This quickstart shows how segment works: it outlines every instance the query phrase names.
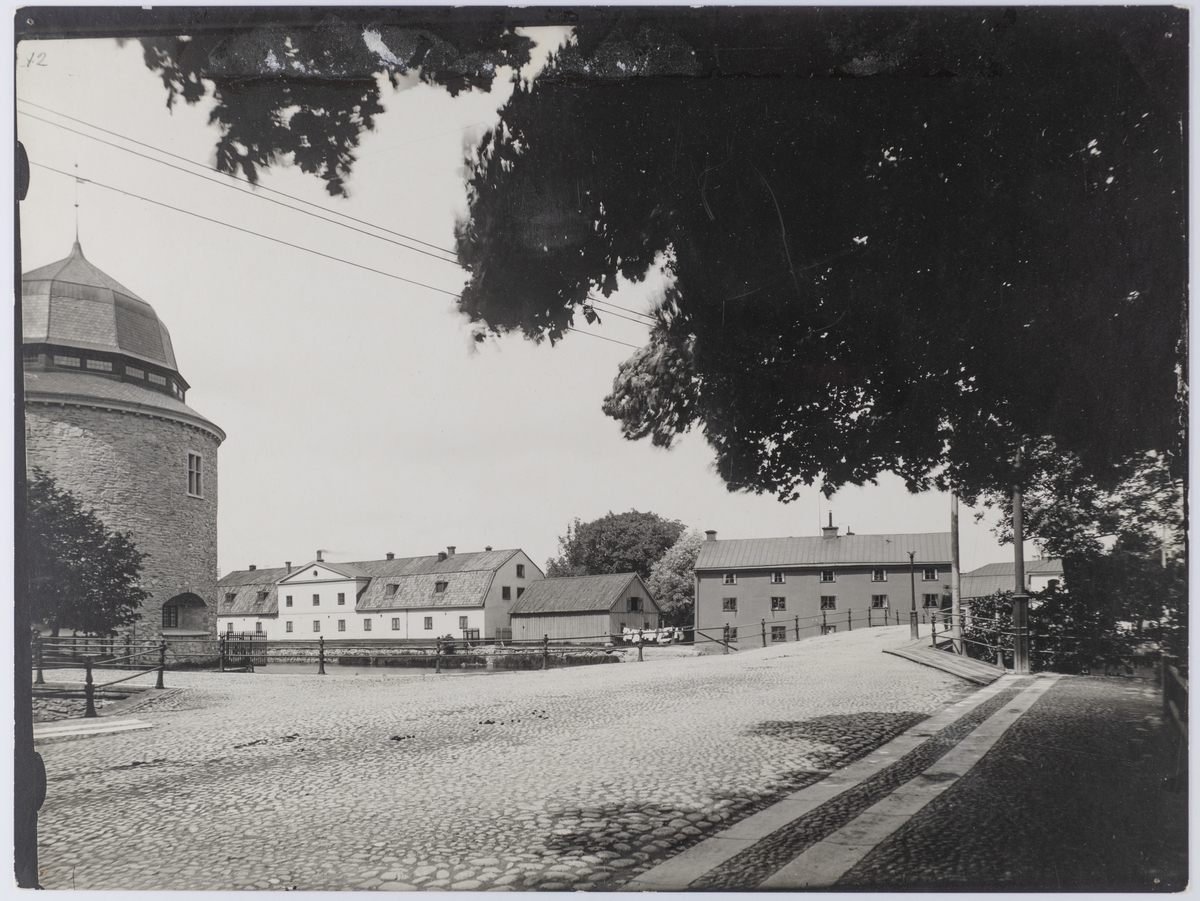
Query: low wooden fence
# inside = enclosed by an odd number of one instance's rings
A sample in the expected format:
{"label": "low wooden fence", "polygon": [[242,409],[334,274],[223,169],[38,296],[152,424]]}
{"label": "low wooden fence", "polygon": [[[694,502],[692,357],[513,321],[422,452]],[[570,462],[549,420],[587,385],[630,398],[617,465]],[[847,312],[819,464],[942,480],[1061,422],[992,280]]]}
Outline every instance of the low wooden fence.
{"label": "low wooden fence", "polygon": [[[827,610],[818,614],[732,622],[718,626],[705,626],[696,630],[694,644],[701,649],[719,647],[722,653],[736,652],[741,648],[759,648],[773,644],[830,634],[838,631],[906,624],[910,623],[910,612],[898,609],[866,607],[861,609]],[[933,608],[917,610],[919,624],[929,624],[940,612]]]}

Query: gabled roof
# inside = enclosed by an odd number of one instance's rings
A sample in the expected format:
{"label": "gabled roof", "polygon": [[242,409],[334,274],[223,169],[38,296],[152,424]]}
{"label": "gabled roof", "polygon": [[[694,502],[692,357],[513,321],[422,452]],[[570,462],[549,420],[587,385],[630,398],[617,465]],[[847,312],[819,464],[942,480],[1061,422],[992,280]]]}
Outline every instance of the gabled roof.
{"label": "gabled roof", "polygon": [[[278,611],[278,594],[276,585],[279,579],[288,574],[285,568],[237,571],[231,572],[218,581],[217,615],[262,616],[276,615]],[[233,603],[227,603],[228,594],[234,594]]]}
{"label": "gabled roof", "polygon": [[915,552],[914,564],[919,565],[938,563],[948,565],[951,559],[950,533],[931,533],[872,535],[845,535],[834,538],[812,536],[777,538],[716,540],[701,542],[695,570],[836,565],[909,565],[909,551]]}
{"label": "gabled roof", "polygon": [[622,573],[572,577],[549,578],[537,581],[530,585],[510,609],[511,616],[550,613],[609,612],[636,580],[638,595],[649,600],[657,611],[657,606],[640,577],[635,573]]}
{"label": "gabled roof", "polygon": [[[517,548],[491,551],[458,553],[441,560],[438,555],[377,561],[364,561],[354,564],[372,577],[358,601],[356,610],[388,610],[412,608],[482,606],[496,570],[520,552]],[[442,593],[436,590],[439,581],[447,583]]]}
{"label": "gabled roof", "polygon": [[[999,592],[1015,591],[1015,560],[1005,563],[994,563],[983,566],[961,576],[960,593],[962,598],[981,597],[988,597]],[[1056,558],[1024,561],[1026,578],[1033,574],[1043,574],[1062,577],[1063,573],[1062,559]]]}
{"label": "gabled roof", "polygon": [[304,575],[307,570],[312,567],[320,567],[348,578],[369,578],[369,573],[357,564],[349,563],[331,562],[320,560],[314,560],[298,567],[293,567],[290,573],[286,573],[280,580],[281,582],[293,579],[300,581],[299,577]]}

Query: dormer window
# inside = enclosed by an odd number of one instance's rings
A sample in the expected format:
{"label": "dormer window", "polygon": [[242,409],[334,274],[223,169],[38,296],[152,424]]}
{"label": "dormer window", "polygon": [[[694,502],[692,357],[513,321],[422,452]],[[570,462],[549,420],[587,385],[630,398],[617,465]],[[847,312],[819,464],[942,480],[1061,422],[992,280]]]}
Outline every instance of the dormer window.
{"label": "dormer window", "polygon": [[225,593],[225,603],[227,606],[231,606],[234,604],[236,597],[236,593]]}
{"label": "dormer window", "polygon": [[258,601],[261,602],[266,600],[268,596],[269,592],[265,590],[260,590],[257,595]]}
{"label": "dormer window", "polygon": [[390,598],[395,597],[397,591],[398,585],[396,584],[387,584],[385,590],[386,596]]}
{"label": "dormer window", "polygon": [[435,593],[439,594],[444,593],[449,583],[444,581],[439,581],[435,583]]}

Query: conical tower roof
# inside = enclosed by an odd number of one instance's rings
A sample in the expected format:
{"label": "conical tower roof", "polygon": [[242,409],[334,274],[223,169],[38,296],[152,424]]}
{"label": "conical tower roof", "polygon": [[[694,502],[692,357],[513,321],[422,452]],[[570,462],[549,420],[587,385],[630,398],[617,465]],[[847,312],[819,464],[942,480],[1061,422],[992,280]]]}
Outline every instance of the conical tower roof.
{"label": "conical tower roof", "polygon": [[68,258],[23,274],[22,280],[23,344],[47,344],[118,353],[178,371],[169,333],[149,304],[86,260],[77,239]]}

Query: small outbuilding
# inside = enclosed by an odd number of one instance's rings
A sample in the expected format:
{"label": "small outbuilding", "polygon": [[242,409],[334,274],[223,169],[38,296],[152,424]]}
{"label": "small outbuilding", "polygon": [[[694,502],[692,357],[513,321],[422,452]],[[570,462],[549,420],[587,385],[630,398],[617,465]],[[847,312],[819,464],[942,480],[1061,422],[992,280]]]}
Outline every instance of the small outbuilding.
{"label": "small outbuilding", "polygon": [[615,636],[620,636],[628,629],[658,629],[661,624],[661,612],[638,573],[623,573],[546,579],[532,583],[510,610],[513,640],[537,640],[546,636],[555,641],[604,642]]}

